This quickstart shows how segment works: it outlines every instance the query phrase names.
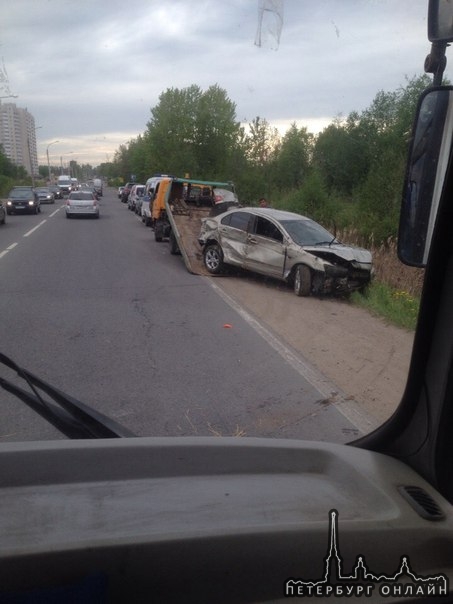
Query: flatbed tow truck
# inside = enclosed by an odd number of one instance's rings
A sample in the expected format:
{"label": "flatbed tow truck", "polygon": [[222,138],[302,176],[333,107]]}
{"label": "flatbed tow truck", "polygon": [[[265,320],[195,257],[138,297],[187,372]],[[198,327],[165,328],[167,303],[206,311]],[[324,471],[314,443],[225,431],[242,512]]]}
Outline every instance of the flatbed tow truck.
{"label": "flatbed tow truck", "polygon": [[202,219],[214,215],[221,213],[233,206],[237,206],[238,202],[233,183],[175,178],[166,178],[161,181],[155,197],[152,202],[152,223],[154,227],[155,240],[159,242],[168,239],[171,254],[181,254],[188,271],[194,274],[209,275],[203,263],[202,251],[198,242]]}

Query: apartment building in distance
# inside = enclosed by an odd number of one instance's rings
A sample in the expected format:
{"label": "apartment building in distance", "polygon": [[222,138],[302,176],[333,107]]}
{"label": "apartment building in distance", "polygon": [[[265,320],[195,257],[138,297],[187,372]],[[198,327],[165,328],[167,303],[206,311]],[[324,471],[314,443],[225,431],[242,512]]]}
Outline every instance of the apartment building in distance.
{"label": "apartment building in distance", "polygon": [[26,109],[17,107],[15,103],[2,103],[0,100],[0,144],[5,154],[14,164],[24,166],[28,174],[32,176],[38,174],[38,164],[35,121],[31,113]]}

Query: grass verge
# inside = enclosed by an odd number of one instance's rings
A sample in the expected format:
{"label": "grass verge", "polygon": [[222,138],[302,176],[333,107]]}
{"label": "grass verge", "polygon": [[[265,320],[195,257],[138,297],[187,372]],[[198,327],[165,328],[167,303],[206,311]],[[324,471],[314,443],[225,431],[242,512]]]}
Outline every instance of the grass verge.
{"label": "grass verge", "polygon": [[381,282],[374,281],[363,294],[356,292],[352,294],[351,299],[353,303],[366,309],[375,315],[379,316],[391,323],[399,327],[411,330],[415,330],[419,308],[419,298],[414,296],[403,290],[396,290]]}

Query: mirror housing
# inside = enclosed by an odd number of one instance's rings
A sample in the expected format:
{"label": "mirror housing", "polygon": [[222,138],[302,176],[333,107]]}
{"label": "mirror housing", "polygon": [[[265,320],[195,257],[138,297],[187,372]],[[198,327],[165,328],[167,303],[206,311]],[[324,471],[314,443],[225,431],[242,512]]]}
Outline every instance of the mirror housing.
{"label": "mirror housing", "polygon": [[428,10],[428,39],[432,42],[448,42],[453,41],[453,2],[450,0],[430,0]]}
{"label": "mirror housing", "polygon": [[426,266],[429,250],[446,173],[450,159],[453,128],[453,87],[441,87],[437,88],[429,88],[421,95],[415,117],[403,191],[398,240],[398,256],[402,262],[411,266],[422,267]]}

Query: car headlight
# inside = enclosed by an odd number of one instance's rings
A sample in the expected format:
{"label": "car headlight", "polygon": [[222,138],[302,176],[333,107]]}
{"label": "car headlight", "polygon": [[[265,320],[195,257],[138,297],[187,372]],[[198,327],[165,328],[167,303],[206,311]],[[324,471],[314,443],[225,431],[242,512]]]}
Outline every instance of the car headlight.
{"label": "car headlight", "polygon": [[6,205],[10,206],[12,205],[12,201],[11,200],[7,200],[6,203]]}
{"label": "car headlight", "polygon": [[34,206],[34,200],[29,200],[28,203],[28,205],[32,206],[33,204]]}

